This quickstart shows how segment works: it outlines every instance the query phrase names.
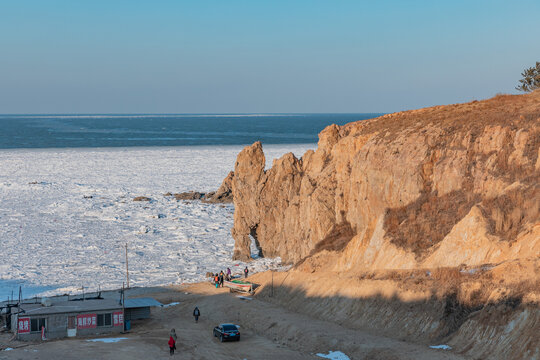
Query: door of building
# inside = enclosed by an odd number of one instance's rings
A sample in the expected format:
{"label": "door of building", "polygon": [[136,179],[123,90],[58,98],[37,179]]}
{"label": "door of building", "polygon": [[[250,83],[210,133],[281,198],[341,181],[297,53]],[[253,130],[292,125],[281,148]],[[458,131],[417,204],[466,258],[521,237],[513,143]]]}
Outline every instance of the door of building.
{"label": "door of building", "polygon": [[67,335],[69,337],[75,337],[77,332],[77,317],[75,316],[68,316]]}

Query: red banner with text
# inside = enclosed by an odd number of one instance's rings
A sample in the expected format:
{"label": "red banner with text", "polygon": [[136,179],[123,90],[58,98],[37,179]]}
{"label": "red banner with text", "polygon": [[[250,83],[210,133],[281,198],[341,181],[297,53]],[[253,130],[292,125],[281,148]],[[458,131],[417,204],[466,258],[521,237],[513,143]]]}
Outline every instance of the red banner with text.
{"label": "red banner with text", "polygon": [[26,333],[30,333],[30,318],[19,318],[18,321],[18,333],[21,334]]}
{"label": "red banner with text", "polygon": [[92,328],[96,328],[97,324],[97,315],[95,314],[83,314],[77,316],[77,328],[80,329]]}
{"label": "red banner with text", "polygon": [[113,325],[116,326],[122,326],[124,323],[124,316],[123,312],[114,312],[113,315]]}

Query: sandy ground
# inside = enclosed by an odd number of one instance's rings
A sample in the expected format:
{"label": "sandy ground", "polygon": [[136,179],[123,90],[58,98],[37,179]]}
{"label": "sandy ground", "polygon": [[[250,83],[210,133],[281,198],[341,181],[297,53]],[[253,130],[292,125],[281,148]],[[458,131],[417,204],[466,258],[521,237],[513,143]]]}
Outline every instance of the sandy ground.
{"label": "sandy ground", "polygon": [[[170,358],[167,342],[170,329],[175,328],[178,336],[177,351],[173,358],[186,359],[323,359],[315,354],[342,350],[352,359],[462,359],[463,357],[444,350],[432,350],[423,345],[408,343],[347,328],[334,323],[317,320],[305,315],[291,312],[273,304],[256,299],[243,299],[225,289],[216,289],[205,283],[194,285],[134,292],[130,296],[152,296],[163,303],[181,302],[174,306],[153,309],[151,319],[135,322],[130,333],[118,335],[127,339],[114,343],[89,342],[87,338],[52,340],[41,343],[29,343],[9,341],[9,334],[0,335],[0,348],[11,347],[10,351],[0,351],[0,359],[165,359]],[[240,342],[221,343],[211,335],[213,327],[220,322],[232,322],[240,325],[242,337]],[[192,312],[195,305],[200,308],[202,315],[198,323],[193,322]]]}

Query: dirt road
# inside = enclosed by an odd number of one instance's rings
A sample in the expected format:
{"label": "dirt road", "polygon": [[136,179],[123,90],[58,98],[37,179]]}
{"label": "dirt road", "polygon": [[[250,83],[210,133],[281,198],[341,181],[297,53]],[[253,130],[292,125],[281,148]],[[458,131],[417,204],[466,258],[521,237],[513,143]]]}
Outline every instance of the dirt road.
{"label": "dirt road", "polygon": [[[179,305],[152,309],[152,319],[135,322],[130,332],[119,336],[127,339],[114,343],[93,342],[88,339],[65,339],[31,344],[19,342],[3,343],[14,350],[0,351],[0,359],[148,359],[171,359],[167,343],[170,329],[175,327],[178,337],[176,359],[248,359],[252,360],[261,359],[323,359],[315,354],[341,350],[352,359],[462,359],[462,357],[443,350],[433,350],[424,346],[373,335],[285,310],[279,306],[255,299],[250,300],[241,298],[225,289],[216,289],[207,284],[196,284],[189,286],[166,289],[150,295],[163,303],[179,302]],[[232,322],[240,325],[242,340],[238,342],[222,343],[211,335],[213,327],[220,322]],[[191,314],[196,305],[201,309],[201,317],[196,324]]]}

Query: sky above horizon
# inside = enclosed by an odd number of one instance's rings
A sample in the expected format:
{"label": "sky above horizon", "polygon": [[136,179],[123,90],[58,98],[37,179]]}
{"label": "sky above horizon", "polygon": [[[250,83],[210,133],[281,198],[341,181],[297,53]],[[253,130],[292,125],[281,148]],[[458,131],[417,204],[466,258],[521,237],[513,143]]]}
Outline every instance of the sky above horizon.
{"label": "sky above horizon", "polygon": [[343,113],[388,112],[487,98],[499,93],[514,93],[522,71],[540,60],[540,1],[534,0],[374,1],[326,1],[308,0],[286,1],[138,1],[134,0],[102,1],[0,1],[0,114],[71,113]]}

